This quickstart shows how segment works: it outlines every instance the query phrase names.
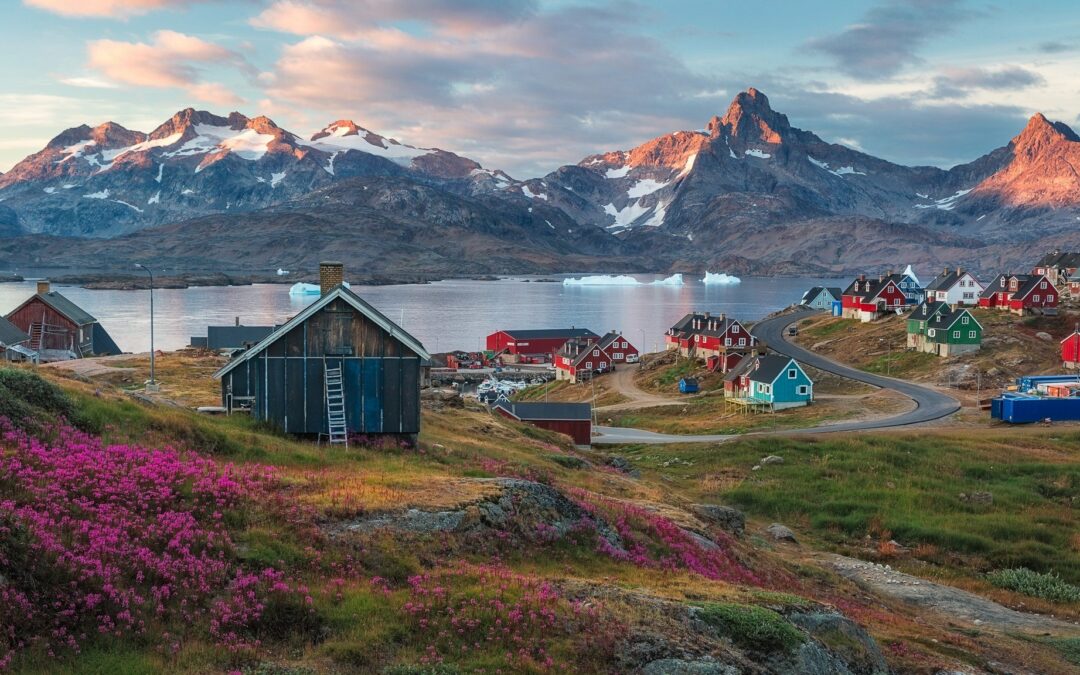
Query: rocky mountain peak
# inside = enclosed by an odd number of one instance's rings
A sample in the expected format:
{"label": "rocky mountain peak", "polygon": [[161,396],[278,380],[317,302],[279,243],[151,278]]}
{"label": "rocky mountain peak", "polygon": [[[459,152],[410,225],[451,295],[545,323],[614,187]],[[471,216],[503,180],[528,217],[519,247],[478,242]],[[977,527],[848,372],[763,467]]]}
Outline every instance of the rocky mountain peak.
{"label": "rocky mountain peak", "polygon": [[759,142],[778,144],[783,142],[791,128],[786,115],[775,112],[771,107],[768,98],[763,92],[752,87],[736,95],[723,117],[714,116],[706,127],[712,137],[724,136],[745,142]]}
{"label": "rocky mountain peak", "polygon": [[317,140],[335,134],[342,136],[354,136],[362,133],[367,133],[367,130],[359,126],[351,120],[344,119],[333,122],[323,129],[312,136],[311,140]]}
{"label": "rocky mountain peak", "polygon": [[237,112],[231,113],[227,119],[204,110],[196,110],[192,108],[188,108],[179,111],[149,134],[151,141],[171,136],[178,133],[185,134],[188,130],[197,125],[226,126],[236,129],[242,129],[248,121],[246,117]]}
{"label": "rocky mountain peak", "polygon": [[1040,149],[1049,144],[1065,141],[1080,142],[1080,137],[1067,125],[1061,122],[1052,122],[1041,113],[1036,113],[1031,117],[1023,130],[1013,139],[1014,147],[1021,149]]}

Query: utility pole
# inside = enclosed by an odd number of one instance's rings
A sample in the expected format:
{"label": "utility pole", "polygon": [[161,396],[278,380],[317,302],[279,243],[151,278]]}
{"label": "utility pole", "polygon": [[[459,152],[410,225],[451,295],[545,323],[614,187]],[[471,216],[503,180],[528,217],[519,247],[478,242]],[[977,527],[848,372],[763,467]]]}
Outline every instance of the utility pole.
{"label": "utility pole", "polygon": [[149,391],[157,391],[157,385],[155,375],[155,358],[154,335],[154,292],[153,273],[148,267],[140,263],[136,263],[136,268],[142,269],[148,273],[150,281],[150,286],[149,290],[150,296],[150,379],[145,388]]}

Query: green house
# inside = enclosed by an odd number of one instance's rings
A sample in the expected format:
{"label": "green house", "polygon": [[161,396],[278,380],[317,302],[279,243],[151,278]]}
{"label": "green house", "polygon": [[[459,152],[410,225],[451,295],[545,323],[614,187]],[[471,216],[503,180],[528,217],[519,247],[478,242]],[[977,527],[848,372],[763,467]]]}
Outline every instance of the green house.
{"label": "green house", "polygon": [[976,351],[980,349],[983,329],[981,325],[967,309],[957,307],[940,311],[926,322],[925,335],[921,351],[932,353],[945,357]]}
{"label": "green house", "polygon": [[940,301],[924,301],[917,305],[908,316],[907,323],[907,345],[908,349],[922,350],[925,342],[927,326],[930,321],[940,313],[950,309],[947,303]]}

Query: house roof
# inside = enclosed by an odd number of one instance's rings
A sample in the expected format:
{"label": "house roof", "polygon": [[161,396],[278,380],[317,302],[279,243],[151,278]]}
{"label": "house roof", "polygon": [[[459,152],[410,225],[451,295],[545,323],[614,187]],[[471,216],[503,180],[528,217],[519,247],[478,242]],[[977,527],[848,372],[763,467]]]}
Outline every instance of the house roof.
{"label": "house roof", "polygon": [[573,421],[590,421],[592,416],[591,403],[541,402],[516,402],[500,399],[493,407],[502,409],[517,419],[524,421],[550,420]]}
{"label": "house roof", "polygon": [[335,299],[339,297],[418,355],[422,361],[430,362],[431,356],[419,341],[372,306],[347,288],[340,285],[321,297],[270,334],[256,345],[215,372],[213,376],[218,379],[239,365],[265,350],[268,346],[323,308]]}
{"label": "house roof", "polygon": [[926,287],[925,291],[947,291],[953,287],[963,276],[970,274],[968,271],[957,268],[950,270],[947,269],[940,274]]}
{"label": "house roof", "polygon": [[22,303],[14,310],[7,315],[10,316],[35,298],[39,299],[58,313],[64,316],[78,326],[82,326],[95,323],[97,319],[55,290],[44,293],[35,294]]}
{"label": "house roof", "polygon": [[576,366],[582,361],[591,356],[593,350],[604,349],[597,343],[579,339],[569,339],[556,353],[557,356],[568,357],[572,359],[572,363]]}
{"label": "house roof", "polygon": [[732,368],[725,374],[724,379],[726,381],[733,381],[745,374],[754,365],[755,358],[748,356],[743,358]]}
{"label": "house roof", "polygon": [[600,337],[591,330],[582,328],[569,328],[565,329],[529,329],[525,330],[511,329],[507,329],[500,331],[516,339],[554,339],[563,338],[567,339],[576,338],[591,338],[596,339]]}
{"label": "house roof", "polygon": [[850,284],[845,290],[843,294],[846,295],[859,297],[865,299],[873,299],[891,283],[895,285],[897,282],[890,277],[884,277],[875,279],[869,278],[861,279],[857,279]]}
{"label": "house roof", "polygon": [[30,336],[6,319],[0,316],[0,344],[7,346],[13,346],[30,340]]}
{"label": "house roof", "polygon": [[1022,299],[1026,297],[1039,287],[1040,282],[1046,282],[1049,290],[1049,288],[1054,288],[1051,282],[1043,275],[1024,275],[1029,277],[1025,282],[1021,284],[1011,297],[1013,299]]}
{"label": "house roof", "polygon": [[966,308],[955,306],[940,312],[927,327],[930,328],[949,330],[961,316],[966,315],[970,317],[973,322],[981,328],[983,327]]}
{"label": "house roof", "polygon": [[1059,343],[1064,343],[1070,340],[1080,340],[1080,328],[1076,328],[1074,332],[1062,339]]}
{"label": "house roof", "polygon": [[824,291],[829,292],[833,299],[840,299],[842,292],[840,288],[836,287],[811,287],[803,296],[802,301],[805,303],[813,300]]}
{"label": "house roof", "polygon": [[106,355],[110,356],[115,355],[119,355],[123,353],[113,339],[101,324],[95,322],[92,329],[93,351],[95,355]]}
{"label": "house roof", "polygon": [[771,383],[792,363],[797,363],[789,357],[778,356],[774,355],[758,356],[755,365],[748,374],[749,379],[753,381]]}
{"label": "house roof", "polygon": [[[1016,278],[1021,285],[1033,276],[1026,274],[1000,274],[989,283],[980,296],[982,298],[991,298],[994,294],[1008,290],[1009,282],[1012,278]],[[1006,281],[1005,287],[1002,286],[1002,278]]]}
{"label": "house roof", "polygon": [[1052,251],[1043,256],[1036,265],[1038,267],[1057,267],[1080,268],[1080,252],[1074,252]]}
{"label": "house roof", "polygon": [[[722,336],[733,324],[740,323],[736,319],[729,317],[725,314],[716,315],[708,313],[694,313],[687,314],[671,327],[671,332],[678,334],[699,334],[715,336]],[[700,320],[705,327],[711,322],[716,326],[712,329],[706,328],[693,328],[694,320]]]}
{"label": "house roof", "polygon": [[600,338],[598,344],[600,348],[605,349],[618,339],[620,341],[624,339],[621,333],[617,331],[610,331]]}
{"label": "house roof", "polygon": [[925,301],[916,306],[916,307],[908,317],[913,320],[925,321],[931,318],[943,309],[948,309],[948,304],[942,301]]}

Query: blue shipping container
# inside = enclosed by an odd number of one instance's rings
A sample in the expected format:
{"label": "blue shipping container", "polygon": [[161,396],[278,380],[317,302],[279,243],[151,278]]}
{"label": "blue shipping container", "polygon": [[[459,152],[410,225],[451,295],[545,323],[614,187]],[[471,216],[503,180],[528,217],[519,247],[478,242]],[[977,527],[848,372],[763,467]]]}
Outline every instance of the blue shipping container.
{"label": "blue shipping container", "polygon": [[1071,421],[1080,420],[1080,398],[1065,398],[1041,397],[1011,394],[1006,394],[993,400],[991,404],[991,411],[992,417],[1011,423],[1030,423],[1048,419],[1052,421]]}

